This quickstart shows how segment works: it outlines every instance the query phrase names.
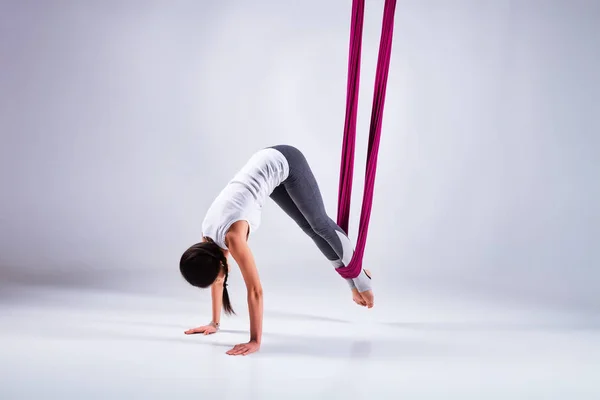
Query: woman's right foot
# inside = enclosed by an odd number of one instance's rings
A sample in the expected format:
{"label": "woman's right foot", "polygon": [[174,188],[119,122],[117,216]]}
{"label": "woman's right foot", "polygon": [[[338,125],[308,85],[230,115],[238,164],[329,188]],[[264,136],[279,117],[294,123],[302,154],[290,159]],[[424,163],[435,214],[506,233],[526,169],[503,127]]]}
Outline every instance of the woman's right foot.
{"label": "woman's right foot", "polygon": [[352,279],[355,287],[356,287],[359,292],[360,293],[372,290],[372,286],[371,275],[369,271],[363,269],[358,276]]}
{"label": "woman's right foot", "polygon": [[362,298],[366,303],[367,308],[372,308],[374,305],[374,297],[372,289],[367,291],[359,293],[362,297]]}
{"label": "woman's right foot", "polygon": [[354,288],[353,287],[352,292],[353,301],[357,304],[366,308],[367,304],[366,302],[356,288]]}
{"label": "woman's right foot", "polygon": [[[353,280],[356,287],[352,288],[353,301],[358,304],[365,307],[372,308],[374,304],[374,298],[370,283],[371,279],[371,273],[367,270],[363,270],[359,276]],[[366,277],[360,276],[362,275]]]}

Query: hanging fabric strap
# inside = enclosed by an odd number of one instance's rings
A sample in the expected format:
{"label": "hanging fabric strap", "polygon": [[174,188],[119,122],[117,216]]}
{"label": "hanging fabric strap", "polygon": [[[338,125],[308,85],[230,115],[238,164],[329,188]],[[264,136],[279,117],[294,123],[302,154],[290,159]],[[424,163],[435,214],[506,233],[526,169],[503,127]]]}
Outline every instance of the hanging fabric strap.
{"label": "hanging fabric strap", "polygon": [[[385,0],[384,12],[379,51],[370,125],[363,198],[358,235],[354,255],[348,266],[335,269],[343,278],[356,278],[361,272],[373,199],[374,186],[386,90],[391,53],[394,19],[396,0]],[[353,0],[347,86],[346,110],[339,185],[337,223],[348,234],[354,164],[355,146],[361,56],[362,38],[364,15],[364,0]]]}

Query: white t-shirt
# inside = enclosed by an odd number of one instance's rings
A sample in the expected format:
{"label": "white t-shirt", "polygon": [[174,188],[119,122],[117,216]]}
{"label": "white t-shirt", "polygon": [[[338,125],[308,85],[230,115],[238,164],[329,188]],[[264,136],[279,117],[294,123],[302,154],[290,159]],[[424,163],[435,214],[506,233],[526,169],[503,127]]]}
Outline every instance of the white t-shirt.
{"label": "white t-shirt", "polygon": [[267,148],[256,152],[218,195],[209,208],[202,224],[203,235],[212,239],[220,247],[226,250],[225,236],[232,224],[243,219],[248,222],[251,233],[257,230],[260,224],[262,207],[269,196],[289,175],[289,164],[283,154],[273,148]]}

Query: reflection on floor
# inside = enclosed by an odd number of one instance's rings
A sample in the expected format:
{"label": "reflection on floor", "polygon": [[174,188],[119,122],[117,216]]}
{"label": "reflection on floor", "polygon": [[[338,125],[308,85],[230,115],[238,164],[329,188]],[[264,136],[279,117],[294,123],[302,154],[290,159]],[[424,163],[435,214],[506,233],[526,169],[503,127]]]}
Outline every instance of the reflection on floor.
{"label": "reflection on floor", "polygon": [[600,326],[548,321],[533,322],[516,313],[493,314],[473,309],[468,319],[440,319],[435,310],[414,308],[418,302],[410,303],[410,311],[382,314],[368,320],[345,308],[342,315],[332,307],[313,308],[315,303],[330,304],[324,299],[311,299],[308,304],[284,304],[286,298],[269,299],[279,307],[266,307],[263,345],[260,352],[247,357],[231,357],[224,354],[232,345],[246,341],[248,325],[244,304],[237,302],[238,317],[224,320],[222,332],[211,336],[184,336],[183,330],[199,325],[209,318],[209,311],[187,300],[136,296],[116,293],[61,291],[40,297],[0,303],[2,356],[0,362],[0,398],[7,400],[44,398],[77,399],[177,399],[181,398],[226,399],[455,399],[600,399]]}

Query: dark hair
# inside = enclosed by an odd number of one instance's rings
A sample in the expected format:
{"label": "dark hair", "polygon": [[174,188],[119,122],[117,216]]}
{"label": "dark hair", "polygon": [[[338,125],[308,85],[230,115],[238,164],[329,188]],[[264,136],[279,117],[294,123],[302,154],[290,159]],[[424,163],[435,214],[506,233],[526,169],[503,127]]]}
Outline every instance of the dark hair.
{"label": "dark hair", "polygon": [[225,277],[223,287],[223,307],[226,314],[235,314],[232,308],[227,289],[228,269],[227,259],[220,247],[209,238],[205,238],[205,242],[195,244],[185,251],[180,260],[180,272],[187,282],[196,287],[202,288],[206,288],[213,284],[217,278],[221,270],[224,270]]}

